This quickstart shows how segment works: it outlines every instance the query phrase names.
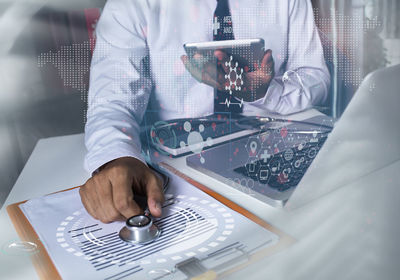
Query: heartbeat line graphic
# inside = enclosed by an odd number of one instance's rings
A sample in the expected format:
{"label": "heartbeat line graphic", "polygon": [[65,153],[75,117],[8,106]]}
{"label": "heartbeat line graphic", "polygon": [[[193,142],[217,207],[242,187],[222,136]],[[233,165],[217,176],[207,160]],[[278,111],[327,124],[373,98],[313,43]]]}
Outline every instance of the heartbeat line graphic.
{"label": "heartbeat line graphic", "polygon": [[242,107],[244,103],[243,99],[242,98],[240,102],[232,102],[227,99],[225,99],[225,102],[221,102],[220,104],[225,104],[228,108],[232,105],[237,105],[241,108]]}

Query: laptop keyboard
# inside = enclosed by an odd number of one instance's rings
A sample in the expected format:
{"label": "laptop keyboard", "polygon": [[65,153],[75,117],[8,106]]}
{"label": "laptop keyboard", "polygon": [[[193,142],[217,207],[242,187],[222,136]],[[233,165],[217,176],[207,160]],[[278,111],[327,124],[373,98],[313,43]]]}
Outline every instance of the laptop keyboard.
{"label": "laptop keyboard", "polygon": [[326,139],[326,137],[318,139],[320,140],[316,143],[309,142],[301,144],[288,148],[283,151],[261,159],[256,159],[247,163],[243,166],[234,169],[234,171],[262,184],[267,184],[271,187],[276,189],[282,192],[298,185],[311,163],[319,151]]}

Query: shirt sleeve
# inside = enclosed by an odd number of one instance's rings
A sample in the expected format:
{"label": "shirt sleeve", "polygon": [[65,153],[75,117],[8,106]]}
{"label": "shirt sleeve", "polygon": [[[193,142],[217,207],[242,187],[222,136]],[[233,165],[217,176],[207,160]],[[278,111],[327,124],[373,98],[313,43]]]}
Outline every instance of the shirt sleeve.
{"label": "shirt sleeve", "polygon": [[323,50],[317,29],[315,25],[312,6],[310,0],[291,0],[289,7],[289,20],[287,46],[288,44],[287,58],[285,70],[280,73],[272,80],[264,98],[249,103],[253,106],[282,114],[288,114],[298,112],[309,108],[316,105],[320,105],[326,102],[330,85],[330,76],[324,59]]}
{"label": "shirt sleeve", "polygon": [[145,21],[143,15],[126,1],[122,0],[108,0],[96,28],[96,44],[91,63],[90,82],[88,97],[88,105],[87,120],[85,128],[85,143],[87,150],[85,161],[85,169],[91,173],[104,164],[116,158],[130,156],[144,161],[141,154],[139,134],[140,130],[139,125],[143,117],[149,98],[152,86],[152,81],[146,73],[145,59],[148,54],[145,36]]}

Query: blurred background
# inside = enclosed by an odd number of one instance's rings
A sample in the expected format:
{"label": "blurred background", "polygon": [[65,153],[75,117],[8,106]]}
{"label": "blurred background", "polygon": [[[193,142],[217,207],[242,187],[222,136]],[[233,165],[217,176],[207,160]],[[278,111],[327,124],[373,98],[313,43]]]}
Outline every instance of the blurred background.
{"label": "blurred background", "polygon": [[[39,139],[49,137],[81,133],[84,129],[90,60],[95,40],[95,26],[106,0],[27,0],[0,0],[0,166],[0,205],[1,207]],[[372,71],[400,63],[400,2],[396,0],[313,0],[316,23],[319,29],[324,49],[327,64],[331,73],[332,83],[328,107],[318,109],[338,119],[364,77]],[[41,186],[30,186],[35,189]]]}

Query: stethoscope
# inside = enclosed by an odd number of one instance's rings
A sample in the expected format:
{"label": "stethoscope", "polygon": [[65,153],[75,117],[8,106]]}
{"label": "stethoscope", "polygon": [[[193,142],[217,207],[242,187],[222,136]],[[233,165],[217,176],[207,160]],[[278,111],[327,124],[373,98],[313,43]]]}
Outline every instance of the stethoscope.
{"label": "stethoscope", "polygon": [[[160,236],[161,232],[160,228],[155,224],[153,223],[153,219],[147,206],[143,214],[136,215],[131,217],[127,219],[125,226],[121,229],[119,233],[119,237],[124,241],[129,242],[135,244],[144,244],[152,242]],[[162,179],[163,183],[163,192],[165,193],[168,187],[169,177],[159,171],[153,167],[149,165],[150,168]]]}

